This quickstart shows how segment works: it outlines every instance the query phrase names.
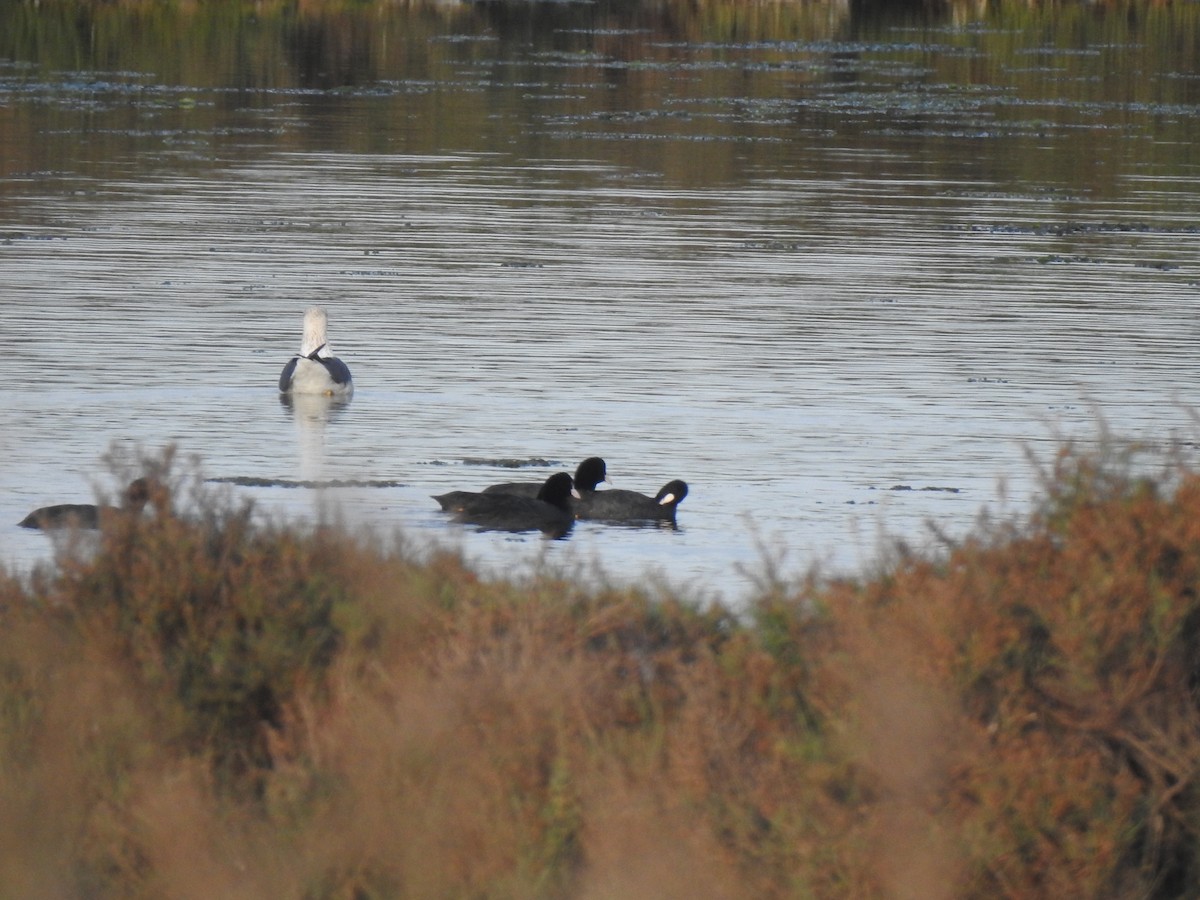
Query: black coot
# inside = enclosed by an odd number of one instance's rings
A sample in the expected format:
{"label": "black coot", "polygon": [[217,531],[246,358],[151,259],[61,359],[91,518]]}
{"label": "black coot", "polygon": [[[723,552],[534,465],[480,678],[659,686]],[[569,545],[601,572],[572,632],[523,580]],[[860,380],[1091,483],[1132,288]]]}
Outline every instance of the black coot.
{"label": "black coot", "polygon": [[99,529],[104,518],[124,512],[139,513],[151,498],[152,484],[147,478],[139,478],[132,482],[126,490],[123,507],[103,506],[92,504],[59,504],[36,509],[17,524],[21,527],[46,530],[68,528]]}
{"label": "black coot", "polygon": [[688,486],[683,480],[673,480],[666,485],[653,497],[629,490],[614,489],[594,492],[584,496],[575,506],[575,512],[578,518],[614,522],[656,521],[674,521],[678,504],[687,496]]}
{"label": "black coot", "polygon": [[[574,482],[575,489],[583,496],[596,490],[597,485],[608,481],[605,461],[598,457],[590,457],[581,462],[575,471]],[[536,497],[543,487],[544,482],[512,482],[492,485],[484,489],[484,493],[500,493],[531,497]]]}
{"label": "black coot", "polygon": [[541,531],[552,537],[563,537],[570,529],[574,520],[571,502],[573,496],[578,496],[569,473],[562,472],[552,475],[544,482],[535,499],[514,494],[456,491],[434,497],[445,511],[453,513],[456,521],[478,525],[485,529],[519,532],[524,531]]}

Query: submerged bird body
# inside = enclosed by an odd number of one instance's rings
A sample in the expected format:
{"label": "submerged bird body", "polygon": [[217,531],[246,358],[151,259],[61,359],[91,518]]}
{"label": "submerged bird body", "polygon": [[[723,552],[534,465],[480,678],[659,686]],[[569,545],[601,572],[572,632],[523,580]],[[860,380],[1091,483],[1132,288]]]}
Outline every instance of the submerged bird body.
{"label": "submerged bird body", "polygon": [[570,474],[563,472],[551,476],[543,483],[536,498],[499,492],[477,492],[455,491],[434,497],[445,511],[452,513],[456,521],[478,525],[485,529],[517,532],[526,531],[541,531],[555,537],[561,537],[569,531],[574,521],[571,499],[578,496]]}
{"label": "submerged bird body", "polygon": [[283,393],[345,395],[353,391],[353,383],[349,367],[330,351],[326,337],[328,318],[324,310],[314,307],[306,311],[301,351],[285,365],[279,380],[279,390]]}
{"label": "submerged bird body", "polygon": [[106,517],[127,513],[139,513],[151,499],[152,485],[148,478],[139,478],[132,482],[125,492],[124,505],[120,507],[91,504],[59,504],[40,508],[33,511],[17,524],[21,527],[46,530],[74,528],[95,530],[99,528]]}
{"label": "submerged bird body", "polygon": [[[582,497],[594,491],[600,483],[608,481],[605,461],[598,457],[591,457],[579,463],[574,476],[574,486]],[[484,489],[484,493],[491,494],[499,493],[530,497],[536,497],[543,487],[544,482],[511,482],[492,485]]]}
{"label": "submerged bird body", "polygon": [[575,506],[577,518],[615,522],[644,521],[674,521],[679,503],[687,496],[688,486],[683,480],[674,480],[665,485],[653,498],[635,491],[617,489],[593,492],[583,497]]}
{"label": "submerged bird body", "polygon": [[98,529],[102,510],[116,512],[118,507],[101,507],[94,504],[59,504],[40,508],[33,511],[17,524],[21,527],[47,530],[74,527],[84,529]]}

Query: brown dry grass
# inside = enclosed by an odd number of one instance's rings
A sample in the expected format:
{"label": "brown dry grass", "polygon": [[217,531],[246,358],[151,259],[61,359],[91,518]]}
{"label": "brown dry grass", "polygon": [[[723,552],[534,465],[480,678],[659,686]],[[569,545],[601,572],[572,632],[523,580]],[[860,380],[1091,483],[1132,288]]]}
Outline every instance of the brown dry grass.
{"label": "brown dry grass", "polygon": [[166,486],[153,515],[110,522],[94,557],[69,556],[30,586],[0,578],[0,897],[584,897],[1183,897],[1197,894],[1200,637],[1200,477],[1183,469],[1153,481],[1132,477],[1125,466],[1064,453],[1047,477],[1045,506],[1024,526],[982,533],[934,558],[906,557],[864,580],[803,584],[764,595],[747,618],[627,591],[586,590],[559,576],[515,584],[483,582],[451,556],[422,559],[335,533],[252,527],[249,511],[200,492],[198,518],[173,514],[182,487],[167,459],[146,465]]}

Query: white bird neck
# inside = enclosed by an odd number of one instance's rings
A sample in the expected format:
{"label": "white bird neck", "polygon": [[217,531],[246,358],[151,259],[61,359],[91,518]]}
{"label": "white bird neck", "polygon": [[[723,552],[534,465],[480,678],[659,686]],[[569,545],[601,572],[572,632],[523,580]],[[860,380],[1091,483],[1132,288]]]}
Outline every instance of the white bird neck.
{"label": "white bird neck", "polygon": [[300,354],[302,356],[310,356],[316,351],[324,349],[321,355],[329,355],[326,336],[327,316],[325,312],[318,308],[313,308],[305,312],[303,338]]}

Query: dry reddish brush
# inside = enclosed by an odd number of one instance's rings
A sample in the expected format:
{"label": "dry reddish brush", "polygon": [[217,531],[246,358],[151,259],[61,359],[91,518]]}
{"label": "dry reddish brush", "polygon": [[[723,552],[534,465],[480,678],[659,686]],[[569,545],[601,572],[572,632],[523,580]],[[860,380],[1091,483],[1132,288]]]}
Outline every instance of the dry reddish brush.
{"label": "dry reddish brush", "polygon": [[1148,480],[1123,462],[1064,451],[1047,476],[1044,505],[1022,526],[984,530],[935,557],[904,556],[872,578],[771,588],[745,617],[627,590],[587,589],[561,575],[505,584],[481,580],[452,555],[420,555],[339,533],[256,525],[249,509],[192,486],[184,516],[178,499],[189,490],[169,457],[141,463],[162,485],[153,513],[109,522],[93,555],[65,552],[58,568],[31,580],[0,578],[0,885],[15,897],[442,897],[1182,897],[1200,894],[1195,768],[1200,758],[1200,603],[1200,476],[1181,468]]}

